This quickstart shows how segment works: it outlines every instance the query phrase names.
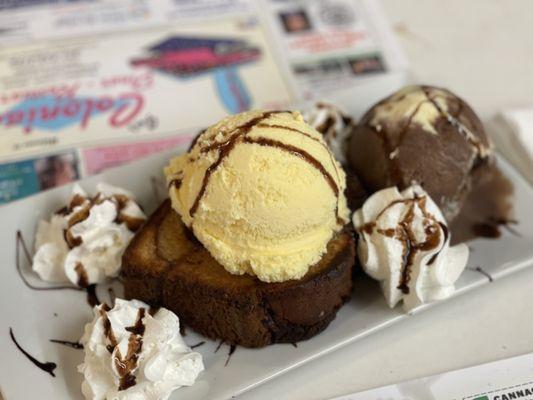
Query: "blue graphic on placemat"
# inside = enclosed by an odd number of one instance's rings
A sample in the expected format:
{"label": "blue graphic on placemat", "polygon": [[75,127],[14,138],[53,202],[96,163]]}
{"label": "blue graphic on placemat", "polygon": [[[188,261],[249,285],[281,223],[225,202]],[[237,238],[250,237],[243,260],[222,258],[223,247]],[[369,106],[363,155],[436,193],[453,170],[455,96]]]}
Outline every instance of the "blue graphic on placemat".
{"label": "blue graphic on placemat", "polygon": [[87,97],[59,97],[51,95],[44,95],[44,96],[28,98],[23,101],[2,114],[2,118],[0,125],[15,126],[22,126],[28,132],[35,128],[51,131],[59,131],[69,126],[86,123],[93,117],[112,110],[115,110],[127,103],[126,99],[119,99],[113,100],[109,98],[96,99]]}
{"label": "blue graphic on placemat", "polygon": [[218,69],[214,71],[215,84],[224,106],[233,113],[237,113],[249,109],[251,104],[251,99],[244,85],[239,77],[235,67],[230,67],[225,69]]}
{"label": "blue graphic on placemat", "polygon": [[232,113],[237,113],[251,108],[252,101],[247,89],[239,76],[237,66],[257,61],[261,54],[259,47],[252,46],[243,40],[216,38],[199,38],[176,36],[167,39],[149,48],[150,56],[132,60],[131,65],[136,66],[145,66],[180,79],[185,79],[197,77],[207,73],[213,73],[215,87],[223,105]]}
{"label": "blue graphic on placemat", "polygon": [[24,161],[14,162],[0,165],[0,204],[1,204],[33,194],[40,190],[39,181],[34,166],[34,160],[26,160]]}

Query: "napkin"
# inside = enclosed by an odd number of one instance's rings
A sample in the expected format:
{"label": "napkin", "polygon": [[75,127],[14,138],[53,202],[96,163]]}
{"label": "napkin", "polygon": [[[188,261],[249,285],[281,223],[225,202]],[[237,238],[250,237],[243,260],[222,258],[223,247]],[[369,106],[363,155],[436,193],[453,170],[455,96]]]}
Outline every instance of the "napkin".
{"label": "napkin", "polygon": [[533,185],[533,107],[529,108],[511,109],[502,111],[496,120],[496,128],[491,132],[491,136],[500,152],[515,166],[529,182]]}

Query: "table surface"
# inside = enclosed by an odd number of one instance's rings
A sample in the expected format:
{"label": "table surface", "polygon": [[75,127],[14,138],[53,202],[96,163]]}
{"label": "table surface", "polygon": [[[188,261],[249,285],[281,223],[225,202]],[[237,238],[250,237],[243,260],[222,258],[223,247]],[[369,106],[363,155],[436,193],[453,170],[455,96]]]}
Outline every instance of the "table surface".
{"label": "table surface", "polygon": [[[533,351],[533,319],[524,317],[530,314],[533,307],[533,268],[532,268],[439,305],[432,309],[288,373],[238,397],[239,400],[325,399],[362,390],[527,353]],[[454,1],[381,0],[382,6],[407,54],[413,70],[415,81],[450,88],[471,103],[484,121],[490,122],[499,111],[505,108],[532,105],[533,75],[530,70],[533,63],[533,29],[531,23],[533,4],[528,0],[504,2],[498,0]]]}

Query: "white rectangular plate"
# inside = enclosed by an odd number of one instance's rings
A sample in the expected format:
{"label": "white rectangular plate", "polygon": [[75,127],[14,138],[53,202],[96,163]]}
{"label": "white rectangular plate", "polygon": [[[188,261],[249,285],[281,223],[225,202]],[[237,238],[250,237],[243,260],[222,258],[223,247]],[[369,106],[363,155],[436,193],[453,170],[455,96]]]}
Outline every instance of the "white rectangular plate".
{"label": "white rectangular plate", "polygon": [[[0,334],[0,387],[6,400],[39,398],[46,399],[82,399],[80,388],[81,376],[75,368],[83,359],[83,352],[53,343],[48,339],[79,340],[84,324],[93,317],[84,293],[72,291],[33,291],[25,286],[16,272],[16,233],[19,229],[31,247],[37,221],[42,217],[46,218],[64,203],[71,189],[67,185],[0,208],[2,258],[0,262],[0,300],[2,320]],[[398,309],[390,310],[386,305],[376,284],[362,277],[355,284],[353,299],[341,309],[329,328],[317,336],[294,347],[288,343],[255,350],[238,348],[227,364],[229,347],[224,345],[215,353],[218,344],[188,330],[184,340],[190,345],[205,341],[197,350],[203,355],[206,368],[193,387],[180,389],[173,394],[172,399],[226,399],[250,389],[289,370],[408,317]],[[478,240],[468,243],[472,249],[469,267],[481,266],[494,280],[533,264],[533,221],[531,208],[533,204],[533,189],[501,158],[498,164],[514,184],[516,217],[520,224],[515,227],[522,237],[506,233],[499,240]],[[161,186],[157,197],[152,184],[156,180],[163,184],[162,168],[176,149],[126,166],[113,169],[80,182],[90,193],[98,181],[105,181],[128,189],[135,194],[148,213],[152,212],[165,195],[165,189]],[[9,336],[9,327],[13,328],[16,338],[26,350],[40,361],[52,361],[58,365],[55,378],[33,366],[15,347]],[[457,294],[466,292],[478,286],[489,283],[488,277],[471,269],[465,271],[457,285]],[[99,287],[99,297],[104,301],[108,299],[107,288]],[[29,263],[22,259],[25,273],[31,277]]]}

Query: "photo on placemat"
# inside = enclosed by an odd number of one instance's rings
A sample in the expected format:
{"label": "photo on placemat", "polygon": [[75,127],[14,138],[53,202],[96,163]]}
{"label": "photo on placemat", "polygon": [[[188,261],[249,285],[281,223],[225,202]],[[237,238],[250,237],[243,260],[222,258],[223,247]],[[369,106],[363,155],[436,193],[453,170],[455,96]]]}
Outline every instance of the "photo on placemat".
{"label": "photo on placemat", "polygon": [[74,152],[65,153],[52,155],[39,159],[35,161],[35,171],[38,177],[40,189],[43,190],[65,184],[73,181],[79,178],[78,168],[77,166],[78,162],[76,154]]}
{"label": "photo on placemat", "polygon": [[384,72],[385,71],[385,67],[381,59],[378,55],[370,55],[372,56],[367,56],[352,58],[348,61],[350,65],[352,73],[356,75]]}
{"label": "photo on placemat", "polygon": [[312,28],[309,18],[307,14],[303,9],[298,9],[300,10],[295,10],[283,12],[278,13],[280,18],[285,31],[285,32],[289,33],[293,33],[310,31]]}

